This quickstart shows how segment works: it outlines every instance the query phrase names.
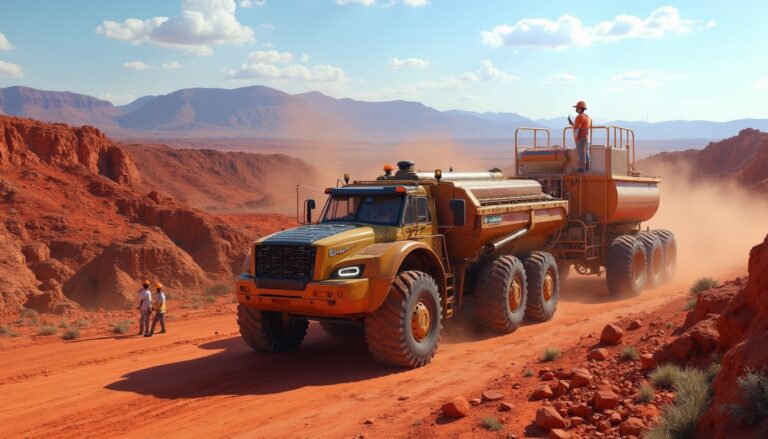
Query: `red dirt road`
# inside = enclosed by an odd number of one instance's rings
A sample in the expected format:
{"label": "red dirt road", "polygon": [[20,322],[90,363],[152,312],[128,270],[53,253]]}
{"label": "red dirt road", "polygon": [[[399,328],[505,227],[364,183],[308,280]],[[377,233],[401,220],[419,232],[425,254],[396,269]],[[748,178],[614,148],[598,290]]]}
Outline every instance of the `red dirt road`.
{"label": "red dirt road", "polygon": [[[370,437],[406,437],[413,422],[440,408],[442,402],[456,395],[467,395],[476,392],[505,369],[518,371],[519,365],[540,355],[545,347],[565,347],[578,342],[579,336],[600,330],[620,314],[654,310],[682,293],[688,282],[645,292],[640,297],[617,300],[608,296],[602,279],[576,278],[564,286],[557,314],[551,322],[525,326],[507,336],[478,336],[462,329],[468,326],[450,322],[434,362],[418,370],[394,370],[374,364],[361,340],[332,339],[314,324],[299,351],[282,355],[255,354],[239,339],[234,314],[212,314],[169,323],[169,333],[147,339],[133,335],[85,339],[41,345],[16,344],[3,348],[0,364],[0,437],[323,437],[355,437],[364,432]],[[374,421],[373,425],[362,424],[367,418]]]}

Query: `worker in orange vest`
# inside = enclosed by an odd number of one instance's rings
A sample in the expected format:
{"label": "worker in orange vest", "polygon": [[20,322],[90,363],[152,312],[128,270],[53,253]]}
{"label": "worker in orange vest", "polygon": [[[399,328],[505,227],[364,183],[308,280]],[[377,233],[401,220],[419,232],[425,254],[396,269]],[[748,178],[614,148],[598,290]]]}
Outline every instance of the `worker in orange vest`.
{"label": "worker in orange vest", "polygon": [[592,126],[592,121],[590,117],[585,114],[587,107],[585,101],[580,101],[574,106],[578,115],[574,122],[569,115],[568,120],[570,125],[574,127],[574,136],[579,162],[578,168],[577,172],[582,173],[589,170],[589,145],[590,133]]}
{"label": "worker in orange vest", "polygon": [[163,290],[164,286],[160,283],[156,283],[156,290],[157,294],[153,306],[155,314],[150,330],[145,335],[145,337],[149,337],[154,334],[156,325],[159,321],[161,329],[159,333],[166,333],[165,322],[165,315],[167,311],[165,294]]}

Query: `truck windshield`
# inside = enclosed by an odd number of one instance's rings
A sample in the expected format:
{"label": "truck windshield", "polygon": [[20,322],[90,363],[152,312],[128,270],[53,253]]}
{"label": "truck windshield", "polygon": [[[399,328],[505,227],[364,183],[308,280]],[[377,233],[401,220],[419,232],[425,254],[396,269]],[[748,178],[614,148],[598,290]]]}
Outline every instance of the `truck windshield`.
{"label": "truck windshield", "polygon": [[354,196],[334,196],[329,199],[321,222],[355,222],[394,226],[399,226],[404,197],[400,195],[356,195]]}

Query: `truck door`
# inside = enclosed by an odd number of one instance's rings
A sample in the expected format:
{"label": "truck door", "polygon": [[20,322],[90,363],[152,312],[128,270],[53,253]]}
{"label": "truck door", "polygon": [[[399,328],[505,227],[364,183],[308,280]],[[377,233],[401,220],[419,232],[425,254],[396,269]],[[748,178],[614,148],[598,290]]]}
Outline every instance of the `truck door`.
{"label": "truck door", "polygon": [[426,196],[411,196],[407,201],[404,222],[404,229],[405,235],[408,239],[421,241],[428,245],[440,256],[442,256],[442,243],[439,237],[436,236],[435,223],[430,205],[429,200]]}

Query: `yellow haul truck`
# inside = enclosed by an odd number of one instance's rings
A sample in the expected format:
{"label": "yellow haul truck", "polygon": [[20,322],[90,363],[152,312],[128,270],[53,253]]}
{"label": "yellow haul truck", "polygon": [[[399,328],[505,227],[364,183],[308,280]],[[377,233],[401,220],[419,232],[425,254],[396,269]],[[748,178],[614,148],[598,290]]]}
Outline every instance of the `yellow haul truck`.
{"label": "yellow haul truck", "polygon": [[[645,286],[647,272],[664,273],[664,241],[668,250],[674,245],[673,237],[661,242],[662,233],[641,232],[639,222],[653,215],[658,204],[658,180],[629,175],[615,175],[594,169],[588,174],[574,174],[565,167],[567,147],[519,146],[516,137],[518,175],[508,179],[497,169],[486,172],[415,172],[413,162],[399,162],[397,172],[369,181],[357,181],[325,190],[328,198],[316,223],[311,220],[315,201],[305,200],[305,225],[264,237],[254,244],[243,274],[237,279],[238,323],[243,340],[256,351],[281,352],[296,349],[305,337],[309,320],[317,320],[331,335],[342,335],[363,327],[370,352],[381,363],[416,368],[429,362],[437,350],[443,320],[462,310],[464,296],[474,297],[474,318],[485,327],[503,333],[513,332],[524,321],[547,321],[554,315],[559,295],[559,279],[572,265],[581,273],[599,274],[604,266],[612,293],[636,292]],[[649,263],[649,254],[661,247],[660,267]],[[628,206],[623,184],[633,185],[629,201],[637,206]],[[610,204],[607,216],[599,216],[599,203]],[[549,161],[563,161],[563,169],[556,169]],[[609,156],[620,148],[606,150]]]}

